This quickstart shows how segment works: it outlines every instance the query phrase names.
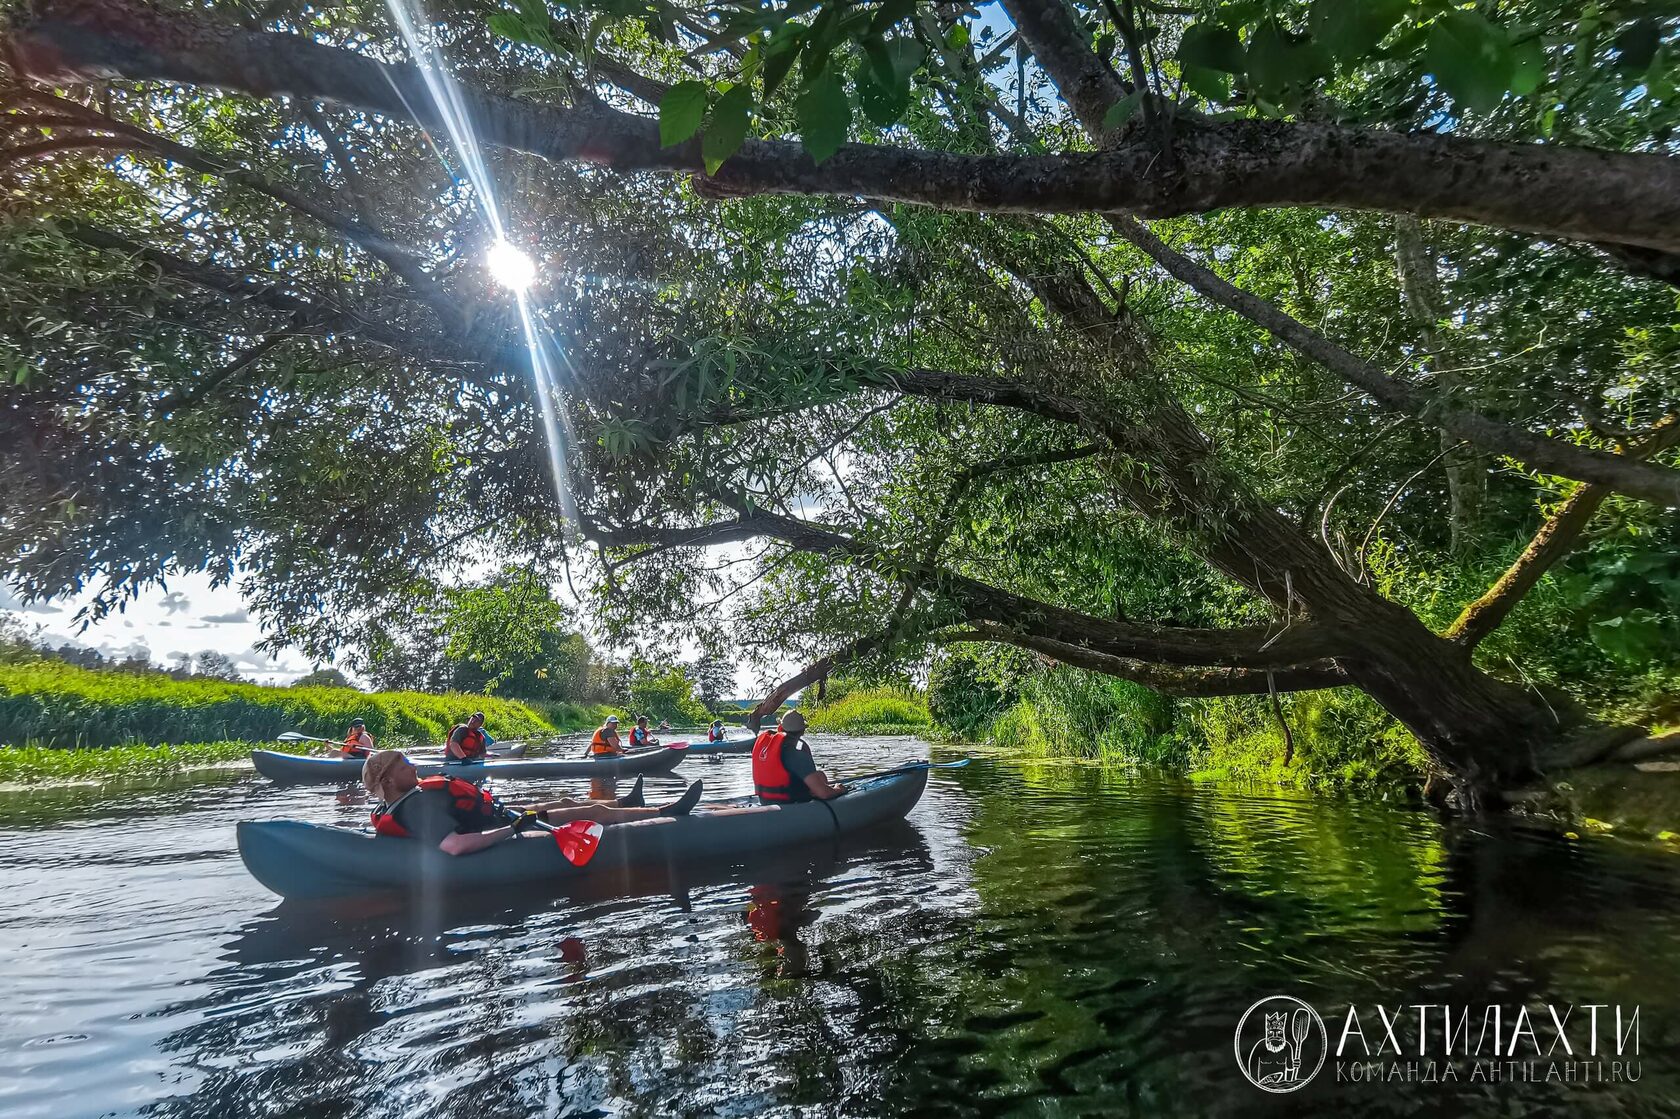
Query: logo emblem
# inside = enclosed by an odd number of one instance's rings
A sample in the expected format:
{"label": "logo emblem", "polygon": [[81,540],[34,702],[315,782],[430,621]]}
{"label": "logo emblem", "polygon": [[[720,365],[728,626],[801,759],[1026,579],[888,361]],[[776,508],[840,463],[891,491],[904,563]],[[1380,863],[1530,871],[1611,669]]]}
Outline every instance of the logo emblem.
{"label": "logo emblem", "polygon": [[1277,995],[1259,1000],[1244,1013],[1235,1030],[1234,1050],[1238,1067],[1250,1082],[1264,1091],[1280,1094],[1296,1091],[1311,1081],[1321,1069],[1328,1051],[1328,1037],[1322,1018],[1309,1004],[1290,996]]}

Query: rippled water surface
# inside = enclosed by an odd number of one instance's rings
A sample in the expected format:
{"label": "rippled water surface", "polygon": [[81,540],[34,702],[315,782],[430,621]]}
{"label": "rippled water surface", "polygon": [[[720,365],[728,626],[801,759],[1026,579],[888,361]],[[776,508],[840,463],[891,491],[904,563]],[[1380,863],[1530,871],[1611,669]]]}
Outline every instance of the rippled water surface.
{"label": "rippled water surface", "polygon": [[[1378,803],[1197,786],[1150,773],[982,759],[966,770],[938,772],[906,825],[835,848],[796,850],[666,878],[417,908],[389,898],[313,907],[280,903],[246,875],[233,846],[235,820],[285,817],[358,826],[367,810],[330,788],[278,789],[245,773],[203,775],[166,787],[0,794],[0,967],[0,1116],[372,1116],[889,1114],[1166,1115],[1680,1115],[1680,857],[1610,840],[1571,841],[1506,825],[1469,828]],[[1331,1017],[1351,1004],[1623,1004],[1642,1008],[1638,1083],[1339,1083],[1327,1074],[1293,1096],[1269,1096],[1243,1081],[1232,1052],[1234,1023],[1254,1000],[1278,992],[1304,997]],[[927,752],[913,740],[817,740],[830,770],[853,771]],[[684,764],[721,795],[746,791],[746,758]],[[572,788],[557,781],[500,786],[504,798]]]}

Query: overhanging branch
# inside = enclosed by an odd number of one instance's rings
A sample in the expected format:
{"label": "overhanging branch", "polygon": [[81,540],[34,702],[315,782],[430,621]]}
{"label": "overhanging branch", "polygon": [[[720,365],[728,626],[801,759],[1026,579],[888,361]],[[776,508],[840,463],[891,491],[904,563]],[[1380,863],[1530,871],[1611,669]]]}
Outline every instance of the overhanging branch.
{"label": "overhanging branch", "polygon": [[[833,194],[966,210],[1034,213],[1127,211],[1160,217],[1238,206],[1312,206],[1379,210],[1519,229],[1548,236],[1680,250],[1680,161],[1673,157],[1479,141],[1452,135],[1391,133],[1294,122],[1180,120],[1175,131],[1174,160],[1163,160],[1154,138],[1135,136],[1105,151],[1041,156],[980,156],[849,143],[818,167],[795,142],[749,140],[706,183],[719,192]],[[6,46],[15,69],[49,83],[101,78],[156,79],[271,96],[326,100],[436,128],[440,123],[420,71],[285,34],[254,32],[206,19],[152,9],[130,0],[44,0],[15,19]],[[703,173],[699,139],[661,148],[657,122],[600,105],[562,109],[462,87],[461,106],[484,142],[557,160],[577,160],[629,171]],[[1040,59],[1045,46],[1024,35]]]}

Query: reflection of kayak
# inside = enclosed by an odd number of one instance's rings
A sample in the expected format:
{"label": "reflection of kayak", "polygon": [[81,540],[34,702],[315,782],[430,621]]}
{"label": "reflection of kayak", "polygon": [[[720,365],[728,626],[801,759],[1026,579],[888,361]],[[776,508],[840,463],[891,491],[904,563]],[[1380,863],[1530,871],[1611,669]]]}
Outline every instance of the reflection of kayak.
{"label": "reflection of kayak", "polygon": [[[687,750],[661,748],[642,753],[597,760],[549,758],[498,760],[477,763],[444,765],[440,760],[415,759],[421,776],[443,773],[475,779],[486,777],[526,778],[569,777],[604,777],[667,772],[681,762]],[[281,784],[353,782],[359,780],[363,763],[356,759],[309,757],[257,750],[250,755],[259,773]]]}
{"label": "reflection of kayak", "polygon": [[340,896],[381,889],[466,890],[485,887],[556,882],[585,875],[597,881],[616,875],[628,881],[638,869],[716,860],[853,834],[903,817],[922,796],[928,772],[924,769],[863,781],[835,801],[782,805],[705,805],[686,818],[659,817],[605,828],[593,859],[582,869],[570,864],[554,843],[535,837],[506,842],[474,855],[450,856],[430,845],[342,828],[291,821],[243,822],[238,825],[238,847],[248,870],[260,883],[281,896],[301,898]]}
{"label": "reflection of kayak", "polygon": [[725,739],[717,742],[691,742],[688,749],[691,754],[749,753],[755,740],[753,736],[742,738]]}

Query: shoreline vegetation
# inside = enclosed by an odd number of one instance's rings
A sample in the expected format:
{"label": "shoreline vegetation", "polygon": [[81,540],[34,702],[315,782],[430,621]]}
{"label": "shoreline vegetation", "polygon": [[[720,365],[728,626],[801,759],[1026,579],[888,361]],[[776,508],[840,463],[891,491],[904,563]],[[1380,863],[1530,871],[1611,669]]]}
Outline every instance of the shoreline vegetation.
{"label": "shoreline vegetation", "polygon": [[[473,710],[484,710],[493,733],[504,740],[544,737],[590,729],[607,711],[595,705],[511,700],[465,693],[365,692],[339,687],[278,687],[195,678],[179,680],[162,673],[88,669],[50,660],[0,666],[0,783],[131,777],[224,763],[245,757],[253,747],[287,749],[274,736],[289,730],[335,739],[352,718],[362,718],[379,742],[404,747],[440,745],[450,726]],[[322,748],[321,744],[302,744],[299,753]]]}

